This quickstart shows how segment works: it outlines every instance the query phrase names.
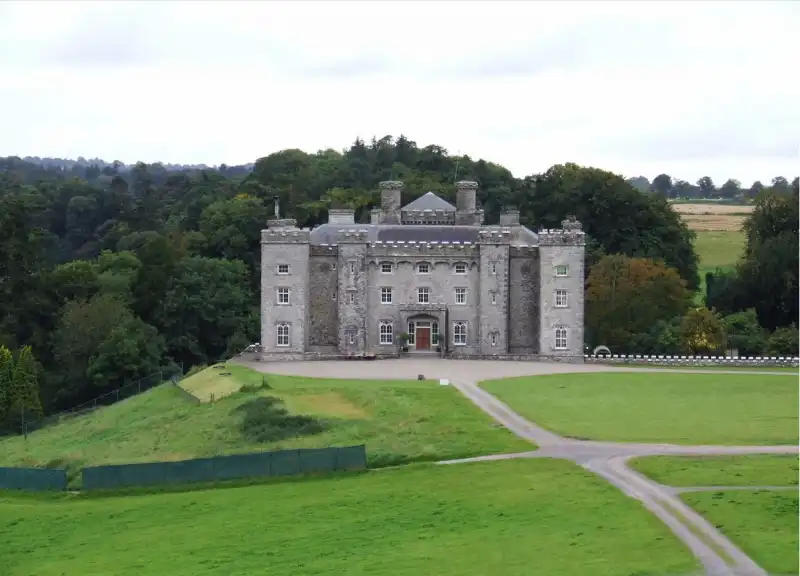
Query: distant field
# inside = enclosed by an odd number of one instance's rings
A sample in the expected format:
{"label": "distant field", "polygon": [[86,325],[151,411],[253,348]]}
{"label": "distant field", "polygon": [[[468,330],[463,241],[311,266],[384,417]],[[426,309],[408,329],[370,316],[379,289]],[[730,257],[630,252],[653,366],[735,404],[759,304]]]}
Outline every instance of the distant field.
{"label": "distant field", "polygon": [[484,382],[480,385],[520,414],[560,434],[576,438],[595,440],[690,444],[752,445],[767,444],[796,444],[798,440],[798,394],[797,377],[793,375],[735,375],[710,372],[703,374],[672,374],[654,371],[635,373],[564,374],[517,378]]}
{"label": "distant field", "polygon": [[798,482],[798,457],[795,453],[788,455],[747,455],[725,456],[654,456],[632,459],[629,464],[632,468],[662,484],[679,487],[718,486],[796,486]]}
{"label": "distant field", "polygon": [[657,517],[601,478],[571,463],[547,459],[528,459],[442,466],[424,465],[373,472],[235,488],[129,496],[37,498],[0,494],[0,564],[7,576],[48,576],[104,574],[119,576],[207,576],[360,574],[380,576],[461,575],[545,576],[612,576],[692,574],[699,568],[688,550]]}
{"label": "distant field", "polygon": [[[89,414],[29,434],[27,440],[17,436],[0,441],[0,465],[67,465],[74,467],[89,464],[137,462],[159,460],[179,460],[229,453],[288,448],[343,446],[366,443],[370,466],[380,466],[415,461],[447,459],[534,449],[532,445],[493,423],[492,419],[451,387],[443,387],[432,381],[404,381],[330,380],[266,375],[271,389],[236,393],[214,403],[200,403],[190,400],[185,393],[168,384]],[[309,415],[324,423],[326,429],[322,433],[261,443],[246,436],[241,429],[244,416],[240,407],[263,395],[282,398],[289,413]],[[263,374],[240,366],[230,365],[224,370],[239,384],[261,385]],[[206,381],[204,390],[234,386],[230,382],[215,388]]]}
{"label": "distant field", "polygon": [[725,232],[717,231],[698,231],[695,243],[695,249],[700,259],[699,266],[703,274],[707,271],[713,271],[717,268],[728,270],[732,268],[742,255],[745,244],[745,234],[740,231],[736,232],[732,231]]}
{"label": "distant field", "polygon": [[753,209],[753,205],[737,205],[706,203],[672,203],[674,210],[680,214],[691,230],[699,231],[716,231],[737,232],[741,230],[744,221]]}

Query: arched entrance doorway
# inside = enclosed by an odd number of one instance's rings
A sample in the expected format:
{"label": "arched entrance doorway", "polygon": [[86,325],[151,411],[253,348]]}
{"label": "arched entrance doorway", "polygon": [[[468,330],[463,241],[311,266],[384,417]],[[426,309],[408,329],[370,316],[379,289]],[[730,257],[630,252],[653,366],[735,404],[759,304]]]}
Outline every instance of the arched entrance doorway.
{"label": "arched entrance doorway", "polygon": [[415,351],[424,352],[435,351],[439,345],[440,335],[440,327],[438,319],[429,315],[416,315],[408,319],[407,332],[409,336],[408,345],[410,351]]}

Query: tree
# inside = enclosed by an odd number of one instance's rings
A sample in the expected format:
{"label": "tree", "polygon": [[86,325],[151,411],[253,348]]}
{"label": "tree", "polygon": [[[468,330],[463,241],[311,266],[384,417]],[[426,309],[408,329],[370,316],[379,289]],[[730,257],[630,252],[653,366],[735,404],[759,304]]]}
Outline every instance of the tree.
{"label": "tree", "polygon": [[651,331],[652,327],[660,321],[668,321],[677,316],[682,316],[689,308],[691,295],[676,270],[645,258],[631,258],[621,255],[610,255],[604,257],[590,269],[586,291],[586,329],[590,339],[596,345],[604,344],[617,352],[633,352],[633,344]]}
{"label": "tree", "polygon": [[737,197],[741,195],[741,185],[739,181],[734,179],[728,179],[722,186],[720,189],[720,195],[724,198],[732,199]]}
{"label": "tree", "polygon": [[184,259],[179,263],[169,281],[157,315],[158,326],[162,327],[161,333],[165,336],[170,356],[176,361],[189,365],[219,360],[228,347],[228,340],[247,326],[247,317],[251,311],[248,273],[244,264],[238,260],[231,261],[194,256]]}
{"label": "tree", "polygon": [[[627,256],[659,260],[676,269],[692,290],[699,284],[697,273],[697,257],[693,247],[694,235],[663,197],[639,193],[617,175],[594,168],[585,168],[571,163],[553,167],[541,176],[525,179],[521,191],[524,197],[519,204],[522,219],[543,228],[559,228],[566,215],[575,214],[582,223],[585,231],[602,249],[605,254],[623,254]],[[591,261],[592,255],[586,257]]]}
{"label": "tree", "polygon": [[62,406],[89,399],[117,386],[120,382],[87,382],[87,371],[100,346],[109,339],[113,331],[120,327],[128,326],[133,322],[134,318],[129,308],[116,296],[100,294],[87,301],[83,300],[69,302],[64,306],[62,314],[52,340],[53,351],[55,360],[60,366],[59,376],[52,394],[55,402]]}
{"label": "tree", "polygon": [[767,344],[767,332],[759,325],[756,310],[752,309],[728,315],[723,318],[723,327],[727,337],[727,348],[736,349],[741,356],[751,356],[763,354]]}
{"label": "tree", "polygon": [[40,417],[43,413],[39,395],[38,368],[29,346],[23,347],[18,353],[15,360],[9,349],[0,346],[0,430],[18,431],[20,426],[25,419]]}
{"label": "tree", "polygon": [[13,356],[10,350],[4,346],[0,345],[0,433],[5,430],[11,428],[10,419],[9,408],[11,393],[11,386],[13,370]]}
{"label": "tree", "polygon": [[767,345],[767,353],[771,355],[790,356],[798,356],[800,353],[800,339],[798,336],[798,329],[797,325],[793,324],[792,325],[776,329],[769,337]]}
{"label": "tree", "polygon": [[657,194],[665,198],[669,198],[672,190],[672,178],[666,174],[660,174],[654,178],[651,188]]}
{"label": "tree", "polygon": [[684,350],[691,354],[721,354],[725,352],[726,336],[721,318],[714,312],[705,308],[696,308],[691,310],[683,317],[680,328]]}
{"label": "tree", "polygon": [[712,179],[708,176],[705,176],[698,179],[697,183],[696,183],[700,191],[701,197],[706,198],[711,198],[714,196],[716,189],[715,185]]}

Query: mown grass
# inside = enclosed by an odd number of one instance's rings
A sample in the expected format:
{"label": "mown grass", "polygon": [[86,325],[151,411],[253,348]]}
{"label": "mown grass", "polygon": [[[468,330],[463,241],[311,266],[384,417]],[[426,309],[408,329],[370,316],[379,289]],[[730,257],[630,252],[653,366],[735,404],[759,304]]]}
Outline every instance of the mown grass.
{"label": "mown grass", "polygon": [[628,464],[634,469],[660,483],[677,487],[724,486],[798,486],[798,455],[788,455],[747,455],[725,456],[655,456],[632,459]]}
{"label": "mown grass", "polygon": [[610,576],[689,574],[698,569],[694,558],[667,528],[639,504],[593,474],[565,461],[540,459],[487,462],[447,466],[423,465],[375,472],[237,488],[117,497],[40,499],[0,496],[0,563],[8,576],[60,576],[64,574],[113,574],[117,576],[208,576],[358,574],[403,576],[436,575],[572,576],[579,574]]}
{"label": "mown grass", "polygon": [[683,500],[706,518],[735,543],[759,565],[771,574],[798,574],[798,493],[785,491],[724,491],[720,492],[697,492],[680,494]]}
{"label": "mown grass", "polygon": [[[533,447],[493,422],[489,417],[451,387],[443,387],[432,381],[396,381],[330,380],[268,375],[269,389],[262,389],[262,374],[241,366],[231,365],[225,369],[240,386],[246,386],[251,392],[238,392],[212,404],[192,401],[185,391],[168,384],[92,413],[29,434],[27,440],[17,436],[0,441],[0,465],[60,466],[66,463],[73,469],[83,465],[172,460],[263,450],[366,444],[370,467],[529,450]],[[289,414],[309,416],[323,424],[323,432],[272,441],[256,441],[271,436],[248,434],[245,420],[253,411],[239,407],[265,396],[280,398]]]}
{"label": "mown grass", "polygon": [[527,377],[485,382],[480,385],[529,419],[564,436],[596,440],[691,444],[747,445],[769,444],[798,444],[798,389],[796,376],[707,373],[703,374],[654,372],[624,373],[566,374]]}

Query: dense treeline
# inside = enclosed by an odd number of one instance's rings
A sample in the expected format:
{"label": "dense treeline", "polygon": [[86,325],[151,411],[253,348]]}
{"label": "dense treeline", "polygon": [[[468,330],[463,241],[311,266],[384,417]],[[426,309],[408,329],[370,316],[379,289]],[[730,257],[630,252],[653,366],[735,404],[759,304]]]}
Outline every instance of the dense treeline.
{"label": "dense treeline", "polygon": [[[496,222],[503,207],[519,208],[522,222],[534,229],[557,227],[568,214],[576,214],[588,235],[587,268],[612,254],[651,260],[668,266],[684,291],[695,291],[699,282],[692,234],[661,194],[643,194],[617,174],[572,164],[558,165],[541,174],[517,178],[499,164],[450,155],[439,146],[420,147],[405,137],[387,137],[367,143],[358,140],[344,152],[284,150],[260,159],[251,166],[207,168],[99,162],[0,158],[0,345],[14,353],[7,366],[36,364],[40,403],[29,409],[49,413],[71,406],[166,367],[185,369],[224,358],[259,339],[259,238],[277,195],[283,213],[296,218],[303,227],[326,222],[329,207],[354,207],[358,219],[367,222],[370,208],[379,202],[378,182],[392,178],[405,182],[404,203],[430,190],[454,203],[454,180],[473,179],[480,183],[479,200],[490,222]],[[0,422],[11,422],[17,405],[0,399]]]}
{"label": "dense treeline", "polygon": [[651,181],[643,175],[626,180],[633,186],[643,192],[651,192],[670,199],[707,199],[724,200],[733,203],[744,203],[756,199],[759,195],[768,190],[778,195],[788,196],[800,186],[800,180],[797,176],[790,182],[783,176],[774,177],[767,186],[760,181],[755,181],[745,189],[740,181],[732,178],[725,181],[721,186],[717,186],[711,177],[705,176],[698,179],[695,184],[679,179],[674,179],[669,175],[661,173]]}

